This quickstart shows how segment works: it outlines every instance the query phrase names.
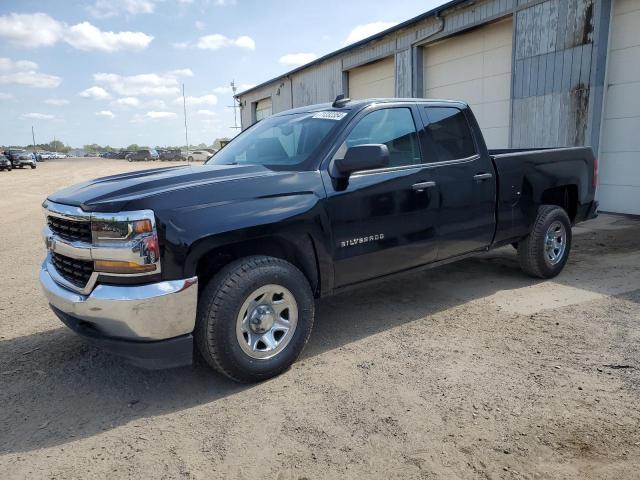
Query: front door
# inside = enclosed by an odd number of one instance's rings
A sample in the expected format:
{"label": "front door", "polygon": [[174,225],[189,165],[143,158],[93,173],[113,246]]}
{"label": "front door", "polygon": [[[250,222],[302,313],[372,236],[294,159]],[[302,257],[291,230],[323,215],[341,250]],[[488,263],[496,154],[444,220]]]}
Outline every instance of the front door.
{"label": "front door", "polygon": [[348,147],[364,144],[386,144],[390,153],[390,166],[386,168],[353,173],[345,184],[330,178],[327,171],[323,172],[327,193],[327,210],[333,233],[333,252],[335,271],[334,286],[339,287],[417,266],[435,260],[437,254],[435,232],[435,224],[439,199],[438,187],[433,178],[433,170],[424,166],[416,125],[420,125],[417,107],[405,104],[398,106],[373,107],[364,111],[347,134],[333,158],[343,158]]}

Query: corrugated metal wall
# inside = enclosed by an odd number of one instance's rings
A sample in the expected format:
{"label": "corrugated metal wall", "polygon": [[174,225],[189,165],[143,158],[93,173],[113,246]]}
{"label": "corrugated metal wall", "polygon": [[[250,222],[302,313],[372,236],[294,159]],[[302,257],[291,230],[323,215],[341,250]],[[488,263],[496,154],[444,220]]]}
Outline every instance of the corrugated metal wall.
{"label": "corrugated metal wall", "polygon": [[441,13],[441,18],[429,17],[385,36],[298,71],[242,96],[242,124],[245,128],[254,121],[255,102],[272,95],[274,113],[294,107],[330,101],[338,94],[348,91],[345,71],[390,56],[395,57],[395,93],[398,97],[421,96],[427,86],[423,85],[422,50],[427,44],[509,15],[514,15],[514,31],[512,77],[512,101],[510,143],[514,147],[592,145],[597,148],[600,125],[609,18],[610,0],[470,0]]}
{"label": "corrugated metal wall", "polygon": [[604,66],[598,64],[598,54],[606,40],[601,33],[601,24],[597,21],[603,14],[608,16],[608,1],[590,0],[549,0],[520,10],[516,14],[514,60],[511,143],[513,147],[544,147],[590,145],[597,144],[598,131],[593,129],[600,121],[601,102],[596,103],[594,88],[602,86],[604,79]]}

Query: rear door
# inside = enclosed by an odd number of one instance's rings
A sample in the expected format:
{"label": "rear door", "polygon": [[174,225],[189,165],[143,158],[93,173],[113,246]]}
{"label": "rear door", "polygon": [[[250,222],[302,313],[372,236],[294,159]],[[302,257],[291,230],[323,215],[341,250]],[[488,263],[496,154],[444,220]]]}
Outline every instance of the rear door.
{"label": "rear door", "polygon": [[348,147],[363,144],[386,144],[390,152],[390,167],[353,173],[346,182],[332,179],[327,171],[323,171],[327,193],[327,212],[332,226],[335,275],[335,286],[340,287],[406,269],[435,260],[437,254],[435,232],[435,224],[439,199],[437,186],[433,179],[433,171],[424,164],[418,134],[421,124],[416,104],[401,103],[393,105],[388,104],[368,108],[356,118],[337,143],[339,147],[332,159],[343,158]]}
{"label": "rear door", "polygon": [[432,160],[440,195],[440,204],[437,219],[437,234],[439,238],[438,253],[438,260],[444,259],[485,248],[492,242],[495,226],[496,180],[491,160],[481,139],[474,138],[472,124],[478,132],[476,122],[469,110],[464,111],[454,106],[424,106],[420,107],[425,125],[423,140],[424,149]]}

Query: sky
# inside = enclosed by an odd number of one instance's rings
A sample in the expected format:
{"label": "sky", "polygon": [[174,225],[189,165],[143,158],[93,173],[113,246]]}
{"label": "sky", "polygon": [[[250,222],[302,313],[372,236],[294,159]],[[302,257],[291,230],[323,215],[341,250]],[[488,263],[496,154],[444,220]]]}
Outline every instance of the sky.
{"label": "sky", "polygon": [[424,12],[445,2],[441,0],[318,0],[312,1],[276,0],[0,0],[0,145],[27,145],[31,143],[31,126],[35,129],[36,143],[45,143],[55,138],[75,147],[93,143],[121,148],[133,143],[141,145],[183,145],[185,140],[182,89],[185,85],[189,144],[213,143],[214,139],[235,135],[232,93],[229,84],[233,80],[241,91]]}

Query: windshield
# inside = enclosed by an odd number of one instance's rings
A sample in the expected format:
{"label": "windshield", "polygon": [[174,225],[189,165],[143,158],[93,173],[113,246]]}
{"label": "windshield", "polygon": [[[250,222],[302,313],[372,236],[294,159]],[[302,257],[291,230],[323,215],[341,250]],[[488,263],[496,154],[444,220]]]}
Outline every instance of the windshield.
{"label": "windshield", "polygon": [[262,165],[276,169],[292,168],[299,170],[312,155],[324,139],[340,122],[347,113],[334,111],[323,111],[325,112],[305,113],[269,117],[261,121],[242,133],[235,139],[207,161],[206,164],[213,165],[245,164]]}

